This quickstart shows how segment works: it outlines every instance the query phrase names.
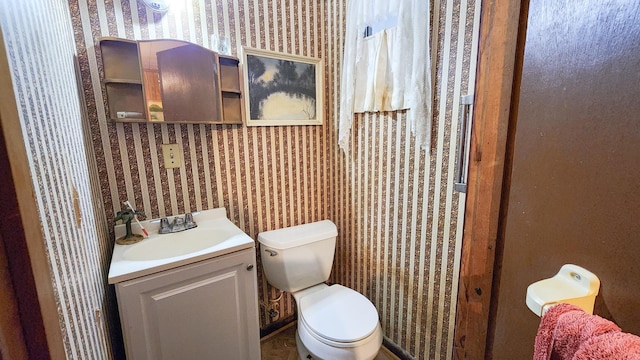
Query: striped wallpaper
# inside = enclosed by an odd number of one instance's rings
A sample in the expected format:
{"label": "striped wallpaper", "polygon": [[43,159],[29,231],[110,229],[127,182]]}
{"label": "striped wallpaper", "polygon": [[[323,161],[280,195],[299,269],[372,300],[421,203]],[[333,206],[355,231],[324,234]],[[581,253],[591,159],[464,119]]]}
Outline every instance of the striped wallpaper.
{"label": "striped wallpaper", "polygon": [[[460,96],[473,88],[480,1],[470,0],[432,0],[435,93],[431,155],[415,147],[404,112],[358,115],[353,126],[350,153],[344,154],[337,145],[337,123],[340,69],[345,18],[345,0],[185,0],[162,16],[149,11],[135,0],[70,0],[68,8],[54,1],[0,2],[2,26],[13,63],[28,148],[31,152],[34,181],[46,235],[68,358],[113,358],[122,345],[116,331],[117,315],[112,290],[105,291],[105,280],[113,244],[111,229],[115,213],[127,199],[152,218],[224,206],[231,220],[255,239],[258,232],[329,218],[338,224],[339,236],[332,279],[362,292],[376,304],[387,341],[418,359],[451,359],[464,197],[452,191]],[[134,39],[179,38],[208,47],[211,33],[228,35],[234,55],[243,45],[325,59],[325,126],[257,127],[212,125],[116,124],[105,119],[106,105],[100,80],[102,68],[97,42],[102,35]],[[259,272],[260,321],[262,329],[294,315],[295,305],[288,293],[279,301],[280,317],[272,320],[262,305],[279,296],[278,291],[267,284]],[[183,149],[184,166],[177,169],[163,169],[160,144],[177,142]],[[72,77],[71,57],[77,52],[88,117],[83,121]],[[72,208],[72,186],[78,189],[83,215],[81,227],[75,227],[67,210]],[[94,317],[106,301],[112,334],[103,334]]]}
{"label": "striped wallpaper", "polygon": [[[332,127],[327,119],[325,126],[251,127],[230,125],[154,124],[133,124],[113,123],[106,118],[106,105],[101,86],[101,59],[97,45],[99,37],[110,36],[133,39],[175,38],[186,40],[208,47],[211,34],[220,34],[230,38],[232,54],[237,56],[241,46],[284,52],[313,57],[326,57],[327,48],[324,41],[326,10],[334,2],[307,0],[186,0],[162,16],[147,10],[141,2],[132,1],[70,0],[70,6],[88,109],[91,137],[100,175],[102,196],[106,218],[111,224],[115,212],[121,209],[123,201],[128,200],[152,218],[225,206],[231,220],[253,238],[260,232],[328,218],[326,194],[330,188],[328,173],[328,135]],[[261,305],[260,320],[262,328],[294,316],[295,304],[291,296],[287,294],[278,302],[280,317],[275,319],[268,318],[266,307]],[[176,169],[165,169],[162,164],[160,145],[165,143],[177,143],[183,150],[184,165]],[[262,305],[279,296],[278,290],[269,286],[259,271],[259,298]],[[112,243],[108,243],[103,251],[110,255]],[[109,257],[100,267],[107,272]],[[333,97],[325,88],[325,100]],[[325,64],[327,73],[335,64]]]}
{"label": "striped wallpaper", "polygon": [[[333,69],[328,83],[334,84],[329,113],[332,120],[329,155],[332,191],[328,200],[329,214],[337,222],[340,233],[335,266],[336,280],[363,293],[374,302],[379,312],[386,340],[405,351],[405,355],[421,359],[452,359],[452,353],[465,196],[453,191],[460,96],[473,93],[479,25],[480,0],[434,0],[432,4],[432,40],[435,87],[432,144],[430,156],[416,146],[404,112],[357,115],[352,129],[350,153],[344,154],[337,145],[339,68]],[[345,17],[343,7],[331,7],[327,12],[327,40],[329,63],[339,64],[341,51],[341,30]]]}
{"label": "striped wallpaper", "polygon": [[32,186],[36,200],[55,293],[65,350],[69,359],[107,359],[111,357],[102,314],[105,306],[106,277],[103,272],[104,252],[98,245],[108,243],[107,223],[97,207],[100,203],[99,194],[92,192],[98,185],[92,156],[85,143],[86,136],[82,96],[76,81],[74,58],[76,52],[68,7],[57,0],[25,0],[21,1],[0,1],[0,20],[10,66],[33,183],[16,186]]}

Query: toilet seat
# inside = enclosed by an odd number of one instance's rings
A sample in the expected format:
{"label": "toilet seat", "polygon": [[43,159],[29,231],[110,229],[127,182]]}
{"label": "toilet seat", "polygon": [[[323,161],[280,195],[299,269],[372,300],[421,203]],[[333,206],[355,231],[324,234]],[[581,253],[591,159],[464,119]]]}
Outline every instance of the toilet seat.
{"label": "toilet seat", "polygon": [[348,347],[357,346],[375,332],[379,326],[379,317],[374,305],[365,297],[357,292],[341,285],[334,285],[302,297],[299,301],[299,316],[302,324],[314,338],[328,345],[340,347]]}

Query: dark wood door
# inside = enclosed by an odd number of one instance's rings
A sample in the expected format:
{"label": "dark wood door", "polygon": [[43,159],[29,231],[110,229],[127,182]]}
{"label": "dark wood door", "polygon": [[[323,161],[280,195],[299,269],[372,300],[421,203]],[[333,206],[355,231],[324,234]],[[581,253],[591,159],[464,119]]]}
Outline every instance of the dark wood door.
{"label": "dark wood door", "polygon": [[640,334],[640,23],[640,1],[593,0],[583,1],[530,0],[514,141],[510,184],[507,188],[508,203],[500,270],[497,276],[497,310],[493,321],[492,352],[488,355],[494,359],[531,359],[539,318],[524,305],[527,286],[535,281],[552,276],[567,262],[587,268],[600,277],[601,287],[596,303],[595,313],[613,320],[625,331]]}

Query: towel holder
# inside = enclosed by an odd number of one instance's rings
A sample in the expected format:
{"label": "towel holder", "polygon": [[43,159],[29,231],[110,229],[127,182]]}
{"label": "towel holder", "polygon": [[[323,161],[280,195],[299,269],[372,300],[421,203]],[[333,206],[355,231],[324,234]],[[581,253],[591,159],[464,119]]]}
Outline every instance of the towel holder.
{"label": "towel holder", "polygon": [[556,275],[550,278],[538,281],[528,286],[526,296],[526,303],[529,309],[538,316],[542,316],[550,307],[562,303],[568,303],[579,307],[587,313],[592,314],[596,297],[599,292],[600,282],[599,278],[594,274],[588,270],[573,264],[564,264]]}

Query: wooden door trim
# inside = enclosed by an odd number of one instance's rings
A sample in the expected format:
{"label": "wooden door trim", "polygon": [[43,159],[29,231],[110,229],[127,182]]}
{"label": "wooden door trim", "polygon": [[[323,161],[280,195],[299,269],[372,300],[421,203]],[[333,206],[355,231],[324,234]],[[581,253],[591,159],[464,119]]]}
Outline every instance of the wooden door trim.
{"label": "wooden door trim", "polygon": [[[31,357],[61,359],[66,358],[50,269],[45,247],[45,240],[42,232],[24,140],[3,36],[0,28],[0,100],[0,130],[3,136],[11,177],[3,176],[2,184],[7,185],[6,192],[13,200],[2,205],[10,206],[15,216],[10,219],[12,223],[0,222],[0,231],[5,232],[12,236],[3,236],[4,247],[7,254],[10,274],[15,291],[26,343]],[[31,293],[35,296],[24,295]]]}
{"label": "wooden door trim", "polygon": [[516,71],[518,35],[523,7],[529,1],[495,0],[483,0],[481,10],[480,35],[473,115],[474,119],[470,150],[469,175],[462,246],[460,278],[456,314],[456,323],[454,339],[454,359],[482,359],[492,357],[487,349],[490,309],[492,305],[494,270],[500,264],[495,262],[500,226],[500,217],[504,175],[507,156],[507,144],[512,104],[512,96]]}
{"label": "wooden door trim", "polygon": [[[24,331],[19,314],[17,298],[15,293],[9,268],[8,260],[5,249],[2,233],[0,231],[0,303],[3,309],[0,312],[0,356],[10,359],[28,359],[28,354],[27,345],[23,336]],[[0,148],[0,152],[4,151]]]}

